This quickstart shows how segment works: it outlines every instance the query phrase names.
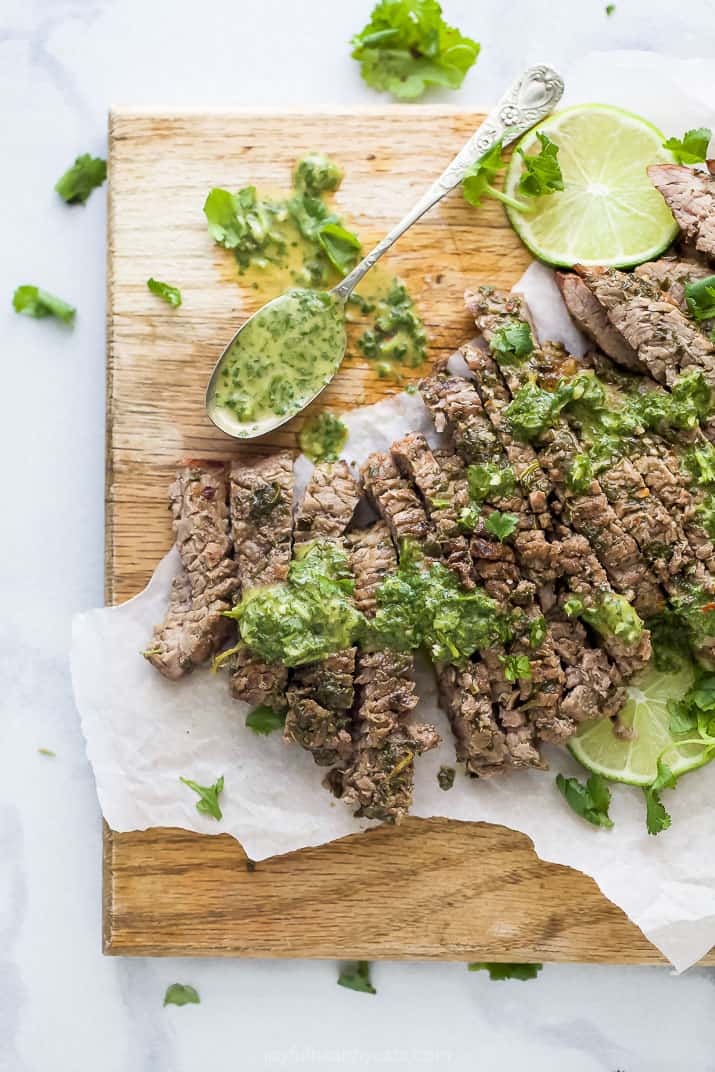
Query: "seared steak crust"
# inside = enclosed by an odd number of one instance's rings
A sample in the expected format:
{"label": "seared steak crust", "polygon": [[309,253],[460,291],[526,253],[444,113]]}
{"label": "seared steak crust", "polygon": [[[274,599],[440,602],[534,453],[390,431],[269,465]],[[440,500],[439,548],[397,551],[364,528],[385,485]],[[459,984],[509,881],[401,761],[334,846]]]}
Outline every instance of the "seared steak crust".
{"label": "seared steak crust", "polygon": [[368,497],[386,523],[397,546],[405,540],[413,541],[428,554],[438,553],[439,547],[433,528],[422,503],[408,480],[401,475],[394,460],[390,454],[377,452],[370,455],[361,468],[361,477]]}
{"label": "seared steak crust", "polygon": [[613,269],[587,268],[576,266],[576,270],[607,313],[609,320],[636,351],[641,362],[657,382],[670,386],[680,373],[700,370],[708,384],[715,387],[715,361],[713,344],[688,319],[675,305],[664,299],[658,290],[644,278]]}
{"label": "seared steak crust", "polygon": [[647,168],[648,176],[659,191],[671,210],[687,242],[692,243],[697,251],[709,257],[715,257],[715,183],[710,176],[693,168],[671,164],[654,164]]}
{"label": "seared steak crust", "polygon": [[181,677],[215,653],[229,634],[231,625],[222,613],[230,608],[237,588],[236,565],[231,555],[228,520],[226,467],[222,463],[190,462],[180,470],[170,489],[170,500],[175,538],[183,569],[172,585],[169,606],[164,623],[155,628],[152,643],[145,656],[163,674],[172,679]]}
{"label": "seared steak crust", "polygon": [[349,525],[361,494],[346,462],[341,460],[333,463],[321,463],[314,468],[303,499],[296,513],[294,528],[294,543],[299,544],[314,540],[333,539],[342,535]]}

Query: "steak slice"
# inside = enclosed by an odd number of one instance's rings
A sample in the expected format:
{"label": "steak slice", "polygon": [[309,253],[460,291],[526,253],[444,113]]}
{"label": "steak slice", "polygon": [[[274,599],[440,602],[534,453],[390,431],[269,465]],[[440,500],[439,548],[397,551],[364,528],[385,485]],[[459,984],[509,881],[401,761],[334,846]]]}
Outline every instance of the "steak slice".
{"label": "steak slice", "polygon": [[502,773],[509,762],[510,751],[521,754],[520,741],[512,740],[510,750],[507,745],[506,735],[495,717],[488,672],[485,665],[478,661],[470,661],[463,669],[449,664],[436,668],[440,703],[448,717],[454,735],[457,760],[464,763],[467,772],[472,775],[482,777],[497,773]]}
{"label": "steak slice", "polygon": [[[231,468],[231,524],[237,571],[242,597],[252,589],[286,581],[291,558],[292,538],[293,461],[290,452],[284,451],[250,460],[233,461]],[[235,698],[253,705],[266,704],[280,711],[285,709],[286,668],[277,664],[267,664],[247,648],[240,646],[229,661],[230,689]]]}
{"label": "steak slice", "polygon": [[[312,753],[316,764],[327,766],[348,760],[353,750],[350,713],[354,700],[354,679],[356,664],[356,649],[352,647],[331,654],[318,662],[295,668],[291,673],[286,695],[288,707],[284,730],[284,740],[298,744]],[[361,493],[345,462],[335,463],[322,463],[315,466],[296,515],[296,534],[300,533],[299,544],[317,540],[344,546],[343,537]]]}
{"label": "steak slice", "polygon": [[370,455],[360,469],[364,487],[369,499],[387,525],[395,543],[399,547],[405,539],[415,543],[428,555],[439,554],[439,545],[433,528],[422,503],[408,481],[402,477],[392,456],[386,453],[377,452]]}
{"label": "steak slice", "polygon": [[230,609],[237,588],[236,565],[231,554],[228,517],[226,467],[221,463],[191,461],[180,469],[169,491],[174,533],[182,567],[181,573],[173,580],[167,614],[163,624],[155,628],[152,643],[145,656],[166,678],[177,679],[205,661],[217,651],[230,633],[231,625],[223,612]]}
{"label": "steak slice", "polygon": [[675,305],[664,299],[658,290],[645,279],[613,269],[575,267],[576,270],[605,310],[610,321],[636,351],[641,362],[657,382],[671,386],[680,373],[699,370],[710,387],[715,387],[715,361],[713,345]]}
{"label": "steak slice", "polygon": [[345,461],[341,460],[333,463],[322,463],[315,466],[301,503],[296,513],[293,536],[296,545],[315,540],[333,539],[342,535],[348,527],[360,497],[360,491]]}
{"label": "steak slice", "polygon": [[686,241],[693,244],[697,251],[709,257],[715,257],[715,183],[709,175],[688,167],[671,164],[652,164],[647,169],[648,176],[665,200],[681,230]]}
{"label": "steak slice", "polygon": [[[409,653],[386,650],[358,653],[356,684],[357,698],[354,710],[355,747],[352,761],[343,772],[333,772],[332,786],[345,802],[356,806],[356,815],[398,824],[411,807],[415,757],[440,743],[435,728],[429,725],[407,725],[406,720],[418,702],[413,674],[413,656]],[[368,617],[374,613],[376,591],[384,575],[396,568],[397,560],[386,523],[379,521],[368,529],[356,530],[347,537],[356,584],[356,604]]]}
{"label": "steak slice", "polygon": [[556,280],[565,304],[571,317],[582,332],[596,343],[598,347],[620,365],[632,371],[642,371],[643,367],[636,352],[610,321],[604,308],[582,279],[574,273],[558,271],[556,275]]}

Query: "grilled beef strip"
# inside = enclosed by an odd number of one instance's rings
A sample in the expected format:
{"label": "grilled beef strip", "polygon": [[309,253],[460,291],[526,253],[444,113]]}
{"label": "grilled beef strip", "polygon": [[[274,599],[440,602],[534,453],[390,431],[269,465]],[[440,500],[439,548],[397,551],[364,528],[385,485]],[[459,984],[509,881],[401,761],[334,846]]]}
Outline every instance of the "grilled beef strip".
{"label": "grilled beef strip", "polygon": [[[564,679],[559,660],[547,635],[538,650],[532,650],[528,641],[530,624],[541,615],[534,601],[535,585],[522,577],[512,548],[491,536],[481,519],[478,532],[465,547],[467,555],[472,551],[469,572],[472,585],[475,575],[489,596],[497,602],[504,613],[519,606],[519,629],[509,649],[509,655],[525,655],[531,663],[531,675],[514,686],[505,679],[502,660],[495,650],[480,653],[497,692],[502,726],[519,733],[527,723],[532,724],[544,739],[564,739],[564,728],[558,710]],[[435,524],[449,516],[453,531],[458,532],[459,507],[470,502],[465,466],[461,458],[445,450],[433,455],[424,436],[414,433],[391,445],[392,454],[408,472],[419,491]],[[533,526],[533,519],[519,496],[510,496],[508,500],[489,500],[484,505],[518,510],[526,516],[529,524]],[[452,500],[445,497],[450,491]]]}
{"label": "grilled beef strip", "polygon": [[555,277],[565,304],[571,317],[582,332],[596,343],[599,348],[624,367],[635,372],[645,371],[636,352],[611,322],[604,308],[582,279],[574,273],[558,271]]}
{"label": "grilled beef strip", "polygon": [[670,387],[680,373],[699,370],[710,387],[715,387],[715,347],[677,307],[663,297],[659,290],[644,278],[613,269],[576,267],[575,269],[605,310],[610,321],[637,352],[640,361],[656,381]]}
{"label": "grilled beef strip", "polygon": [[686,241],[694,245],[695,249],[708,257],[715,257],[715,183],[709,175],[688,167],[671,164],[654,164],[647,168],[648,176],[665,200],[681,230]]}
{"label": "grilled beef strip", "polygon": [[[356,806],[356,815],[398,824],[411,807],[414,778],[414,758],[439,744],[439,736],[432,725],[405,723],[418,701],[413,674],[413,656],[409,653],[385,650],[358,653],[356,684],[357,698],[354,710],[355,742],[352,760],[345,770],[331,772],[330,785],[346,803]],[[379,521],[367,529],[353,531],[347,538],[356,585],[355,595],[358,608],[369,617],[375,613],[377,588],[387,573],[394,571],[397,560],[387,524]]]}
{"label": "grilled beef strip", "polygon": [[[318,662],[295,668],[291,673],[286,695],[288,707],[284,730],[284,740],[298,744],[311,752],[317,765],[328,766],[349,759],[353,749],[350,712],[354,701],[353,681],[356,664],[356,649],[352,647],[331,654]],[[332,542],[344,546],[343,538],[361,495],[345,461],[316,464],[309,481],[302,501],[296,513],[294,531],[297,544],[316,540]]]}
{"label": "grilled beef strip", "polygon": [[387,525],[398,548],[403,540],[411,540],[429,556],[439,556],[440,549],[437,537],[421,502],[407,479],[402,476],[391,454],[377,452],[370,455],[360,470],[363,485],[368,498]]}
{"label": "grilled beef strip", "polygon": [[[242,597],[252,589],[286,581],[291,557],[293,462],[289,451],[232,463],[230,500],[232,533],[237,571]],[[234,698],[253,704],[266,704],[279,711],[285,710],[286,667],[276,664],[267,664],[247,648],[240,646],[229,662],[231,692]]]}
{"label": "grilled beef strip", "polygon": [[[490,357],[471,347],[464,347],[463,356],[478,374],[481,404],[502,441],[506,459],[528,490],[523,499],[512,499],[510,505],[521,513],[519,529],[512,538],[514,550],[476,534],[470,543],[480,581],[493,598],[519,603],[519,577],[528,576],[535,582],[538,601],[547,622],[547,634],[536,659],[523,634],[519,641],[519,652],[530,658],[535,686],[542,680],[548,681],[548,690],[532,708],[532,716],[542,739],[562,741],[575,731],[577,720],[614,713],[623,705],[622,673],[615,660],[599,647],[587,652],[587,633],[581,624],[567,618],[555,593],[555,580],[574,559],[572,538],[569,554],[562,556],[559,543],[548,543],[542,529],[528,530],[527,514],[535,514],[543,526],[550,486],[531,447],[513,440],[506,429],[502,414],[511,399]],[[602,591],[610,588],[605,574],[584,538],[577,537],[584,565],[571,571],[569,589],[594,604]],[[641,645],[625,651],[622,641],[609,641],[624,672],[642,664]],[[526,597],[524,627],[540,615],[532,598]],[[426,383],[428,399],[443,398],[434,379]],[[579,648],[562,641],[574,634],[583,640]],[[442,413],[449,415],[449,407],[442,406]]]}
{"label": "grilled beef strip", "polygon": [[[540,463],[550,480],[553,490],[563,509],[565,520],[578,532],[587,537],[605,569],[614,589],[632,602],[642,617],[651,617],[662,607],[663,599],[658,583],[631,534],[623,528],[597,480],[593,480],[586,493],[575,492],[566,485],[565,477],[581,447],[564,417],[559,417],[552,428],[544,433],[535,447]],[[496,330],[507,320],[528,320],[522,299],[515,295],[501,293],[490,287],[481,287],[476,292],[466,291],[465,302],[487,344],[491,341]],[[561,351],[549,353],[536,349],[531,355],[519,364],[509,364],[498,370],[512,397],[550,360],[562,363]],[[554,371],[554,382],[558,379],[564,367],[560,364]]]}
{"label": "grilled beef strip", "polygon": [[[659,290],[663,297],[678,307],[686,316],[690,316],[685,293],[687,284],[706,278],[713,275],[713,267],[693,259],[682,259],[669,255],[654,261],[644,263],[634,270],[634,275],[644,279]],[[715,327],[715,318],[708,318],[698,321],[692,321],[693,325],[709,339]]]}
{"label": "grilled beef strip", "polygon": [[180,469],[169,493],[175,539],[181,560],[181,572],[173,581],[167,613],[163,624],[156,627],[146,658],[167,678],[178,679],[215,653],[230,633],[231,623],[222,613],[230,609],[237,588],[236,565],[231,554],[228,519],[226,466],[221,463],[190,461]]}

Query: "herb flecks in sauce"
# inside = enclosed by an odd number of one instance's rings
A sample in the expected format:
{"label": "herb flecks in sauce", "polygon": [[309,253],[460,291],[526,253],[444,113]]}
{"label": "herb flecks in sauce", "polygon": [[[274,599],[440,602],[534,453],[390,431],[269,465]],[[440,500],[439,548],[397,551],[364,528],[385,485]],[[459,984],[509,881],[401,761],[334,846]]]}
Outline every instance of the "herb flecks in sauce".
{"label": "herb flecks in sauce", "polygon": [[626,645],[631,646],[637,643],[642,635],[644,625],[637,612],[624,596],[614,592],[603,592],[596,606],[587,606],[579,596],[573,596],[566,600],[563,608],[569,617],[579,617],[603,636],[614,636],[622,640]]}
{"label": "herb flecks in sauce", "polygon": [[374,309],[374,324],[359,337],[358,345],[363,354],[375,362],[378,375],[385,377],[396,374],[398,364],[408,368],[417,368],[426,358],[426,335],[424,327],[405,285],[400,279],[394,279],[385,295],[377,300]]}
{"label": "herb flecks in sauce", "polygon": [[287,419],[303,407],[333,376],[343,356],[346,340],[343,304],[329,293],[295,288],[265,306],[245,326],[224,358],[218,372],[211,403],[229,420],[234,434],[238,437],[259,434],[270,427],[277,417]]}
{"label": "herb flecks in sauce", "polygon": [[299,437],[299,444],[304,454],[313,462],[334,461],[338,458],[341,450],[347,438],[348,431],[346,425],[334,414],[326,411],[308,419],[302,428]]}
{"label": "herb flecks in sauce", "polygon": [[343,174],[338,164],[325,155],[317,152],[310,152],[296,164],[293,174],[293,186],[298,191],[302,191],[314,197],[319,197],[322,192],[332,192],[338,189],[342,181]]}

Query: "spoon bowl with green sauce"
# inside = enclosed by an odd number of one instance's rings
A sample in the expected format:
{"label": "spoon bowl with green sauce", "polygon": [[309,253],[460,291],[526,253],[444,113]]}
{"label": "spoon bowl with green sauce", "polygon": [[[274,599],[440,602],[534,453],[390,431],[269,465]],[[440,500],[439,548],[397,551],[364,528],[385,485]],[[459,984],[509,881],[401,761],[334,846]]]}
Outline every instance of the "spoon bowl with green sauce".
{"label": "spoon bowl with green sauce", "polygon": [[506,147],[552,111],[563,94],[564,84],[557,72],[542,64],[528,69],[513,85],[443,173],[387,236],[332,290],[292,289],[264,305],[244,323],[220,356],[208,383],[205,399],[207,415],[219,429],[236,438],[253,439],[280,427],[311,403],[333,379],[344,357],[346,341],[345,305],[355,287],[378,260],[410,226],[462,181],[467,170],[498,143]]}

